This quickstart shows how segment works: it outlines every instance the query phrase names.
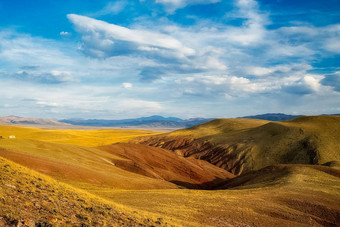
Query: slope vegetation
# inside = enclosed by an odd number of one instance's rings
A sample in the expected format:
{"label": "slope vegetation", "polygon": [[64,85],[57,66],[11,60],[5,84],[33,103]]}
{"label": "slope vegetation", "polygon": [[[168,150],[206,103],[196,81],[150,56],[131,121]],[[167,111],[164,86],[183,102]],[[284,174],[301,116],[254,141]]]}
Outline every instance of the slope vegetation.
{"label": "slope vegetation", "polygon": [[7,138],[10,136],[14,136],[19,139],[29,139],[61,144],[70,144],[84,146],[94,147],[98,146],[107,145],[118,142],[126,142],[136,137],[143,136],[147,136],[159,134],[159,133],[151,131],[143,130],[121,129],[110,129],[88,130],[64,129],[44,129],[28,127],[1,125],[0,128],[0,134],[3,138]]}
{"label": "slope vegetation", "polygon": [[[199,160],[192,158],[187,159],[177,155],[170,151],[159,148],[154,148],[146,145],[118,143],[118,144],[102,146],[98,148],[67,144],[71,140],[67,140],[70,134],[69,130],[47,130],[8,126],[1,126],[0,131],[5,135],[5,139],[0,139],[0,156],[1,156],[35,170],[76,186],[81,184],[90,187],[96,185],[106,186],[118,189],[163,189],[178,188],[180,185],[188,188],[210,188],[223,181],[234,177],[234,175],[205,161]],[[93,130],[82,132],[93,136],[86,141],[83,141],[84,144],[96,142],[95,138],[100,138],[102,131]],[[117,136],[116,140],[123,137],[124,141],[124,134],[132,137],[136,135],[133,130],[130,136],[126,131],[128,130],[122,130],[123,135]],[[15,132],[16,138],[11,140],[6,137]],[[56,140],[62,141],[64,144],[55,143]],[[84,135],[81,131],[77,134]],[[44,141],[55,141],[53,143]],[[74,142],[73,136],[71,141]]]}
{"label": "slope vegetation", "polygon": [[122,207],[81,190],[74,188],[38,173],[1,158],[0,159],[0,226],[99,226],[156,226],[169,224],[160,219],[142,218],[146,214],[142,214],[127,208]]}
{"label": "slope vegetation", "polygon": [[293,120],[281,122],[271,122],[262,120],[244,119],[219,119],[200,125],[189,128],[165,134],[149,137],[137,138],[135,142],[171,150],[181,154],[186,157],[193,157],[204,160],[233,173],[239,175],[245,172],[259,169],[274,164],[322,164],[327,162],[340,160],[340,116],[305,116]]}
{"label": "slope vegetation", "polygon": [[192,221],[187,225],[198,226],[289,226],[293,227],[300,226],[340,226],[340,168],[324,166],[293,164],[295,165],[277,165],[250,172],[232,179],[220,185],[220,190],[172,190],[126,191],[94,192],[106,198],[134,208],[144,210],[170,218],[183,221]]}
{"label": "slope vegetation", "polygon": [[[338,140],[339,136],[339,117],[305,117],[286,122],[274,122],[246,119],[227,119],[217,120],[187,129],[165,134],[135,139],[138,143],[106,145],[115,141],[136,138],[137,132],[131,136],[123,130],[123,136],[115,138],[107,131],[93,131],[77,132],[74,136],[70,131],[33,129],[8,126],[1,126],[0,131],[5,138],[0,140],[0,198],[0,225],[35,225],[78,226],[85,225],[94,226],[147,225],[201,226],[340,226],[340,168]],[[96,139],[106,141],[104,146],[92,147],[100,144]],[[216,189],[212,190],[183,189],[183,186],[189,188]],[[236,178],[230,172],[240,174]],[[16,139],[7,139],[14,134]]]}
{"label": "slope vegetation", "polygon": [[73,184],[84,183],[95,185],[109,186],[116,189],[149,189],[172,188],[177,188],[177,186],[171,183],[161,179],[157,179],[146,177],[142,175],[127,171],[115,166],[115,161],[120,163],[129,162],[128,160],[98,149],[89,147],[85,147],[74,145],[56,144],[33,140],[17,139],[2,139],[0,142],[0,156],[13,161],[30,168],[53,177],[59,180]]}

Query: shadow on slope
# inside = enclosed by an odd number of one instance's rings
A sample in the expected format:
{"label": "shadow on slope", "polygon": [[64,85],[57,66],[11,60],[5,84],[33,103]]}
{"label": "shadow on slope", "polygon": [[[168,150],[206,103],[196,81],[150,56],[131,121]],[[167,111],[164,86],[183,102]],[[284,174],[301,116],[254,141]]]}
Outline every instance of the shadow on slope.
{"label": "shadow on slope", "polygon": [[213,187],[217,183],[234,177],[234,175],[205,161],[192,158],[185,158],[171,151],[159,148],[138,144],[131,144],[120,143],[107,146],[98,147],[100,149],[124,159],[114,161],[115,166],[125,170],[157,179],[162,179],[188,188],[203,189]]}
{"label": "shadow on slope", "polygon": [[195,220],[194,226],[295,226],[325,226],[334,227],[340,225],[340,169],[325,166],[292,164],[294,165],[277,165],[268,167],[233,178],[220,185],[219,190],[166,190],[134,191],[111,192],[108,198],[136,208],[163,214],[167,216],[182,220]]}
{"label": "shadow on slope", "polygon": [[267,166],[278,164],[322,164],[329,161],[340,160],[340,116],[307,116],[284,122],[270,122],[261,120],[245,119],[219,119],[200,125],[195,126],[190,128],[155,136],[138,138],[134,142],[171,150],[186,157],[193,157],[197,159],[205,160],[234,174],[239,175],[253,170],[257,170]]}

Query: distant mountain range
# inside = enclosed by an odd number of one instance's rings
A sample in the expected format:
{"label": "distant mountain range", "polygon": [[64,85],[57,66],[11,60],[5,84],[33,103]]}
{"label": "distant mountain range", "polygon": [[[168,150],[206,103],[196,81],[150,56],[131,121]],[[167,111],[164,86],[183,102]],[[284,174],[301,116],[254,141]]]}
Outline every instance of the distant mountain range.
{"label": "distant mountain range", "polygon": [[67,126],[70,124],[64,123],[56,120],[50,119],[36,118],[32,118],[13,116],[3,116],[5,117],[0,117],[0,125],[28,125],[32,126],[36,125],[53,126]]}
{"label": "distant mountain range", "polygon": [[267,114],[256,115],[240,117],[239,118],[256,119],[266,120],[271,121],[282,121],[294,119],[298,117],[304,116],[302,115],[289,115],[281,113],[265,113]]}
{"label": "distant mountain range", "polygon": [[[86,126],[107,127],[134,127],[157,128],[185,128],[204,123],[212,120],[215,118],[192,118],[183,120],[179,118],[173,117],[167,117],[167,118],[157,115],[152,116],[130,119],[114,120],[92,119],[69,119],[59,120],[62,122],[74,125]],[[250,116],[240,117],[241,118],[260,119],[272,121],[280,121],[294,119],[303,115],[288,115],[281,113],[268,113],[266,114]]]}
{"label": "distant mountain range", "polygon": [[192,118],[184,120],[179,118],[173,117],[167,117],[167,118],[157,115],[153,115],[155,116],[137,118],[131,119],[113,120],[93,119],[69,119],[59,120],[62,122],[74,125],[88,126],[105,127],[139,127],[144,128],[142,127],[151,128],[183,128],[190,127],[194,125],[201,124],[213,120],[213,118]]}
{"label": "distant mountain range", "polygon": [[[94,119],[67,119],[59,120],[36,118],[30,118],[14,116],[10,116],[0,117],[0,125],[20,125],[37,127],[54,128],[67,128],[87,126],[94,127],[110,127],[133,128],[133,127],[140,128],[167,128],[172,129],[181,128],[185,128],[204,123],[212,120],[215,118],[198,118],[182,119],[174,117],[165,117],[157,115],[153,115],[153,116],[137,118],[126,119],[116,120]],[[289,115],[281,113],[267,113],[265,114],[240,117],[237,118],[259,119],[273,121],[279,121],[290,120],[304,115]],[[332,115],[338,115],[337,113]]]}

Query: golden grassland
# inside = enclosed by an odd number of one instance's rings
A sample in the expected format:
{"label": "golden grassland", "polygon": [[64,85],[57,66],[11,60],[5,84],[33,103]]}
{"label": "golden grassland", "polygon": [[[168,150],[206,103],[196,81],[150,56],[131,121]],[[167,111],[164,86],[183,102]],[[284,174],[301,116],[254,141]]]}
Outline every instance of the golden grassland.
{"label": "golden grassland", "polygon": [[[6,138],[10,135],[15,135],[17,139],[0,139],[0,146],[0,192],[0,226],[14,224],[19,220],[34,221],[35,223],[61,225],[79,225],[84,224],[92,226],[118,225],[139,226],[137,225],[212,226],[340,226],[340,166],[338,161],[340,153],[340,135],[339,118],[307,117],[291,121],[281,122],[273,122],[245,119],[224,119],[163,135],[147,131],[123,130],[120,137],[119,130],[48,130],[10,126],[0,126],[0,135]],[[162,152],[162,149],[152,151],[151,156],[142,160],[137,148],[132,154],[123,151],[129,146],[115,146],[103,148],[93,147],[120,142],[126,142],[143,135],[149,138],[182,137],[190,137],[200,141],[209,141],[215,145],[236,145],[236,149],[231,152],[247,153],[245,147],[253,147],[249,154],[250,159],[244,159],[240,163],[245,164],[250,160],[257,161],[248,171],[238,177],[220,182],[213,190],[193,190],[183,189],[168,181],[152,178],[120,168],[115,163],[131,162],[127,157],[134,154],[134,160],[156,172],[156,164],[150,162],[158,156],[152,152]],[[308,147],[317,150],[318,162],[323,163],[329,160],[333,161],[326,166],[293,164],[276,165],[280,163],[304,163],[309,156],[303,156],[299,149],[304,149],[304,144],[298,144],[306,139]],[[175,142],[179,145],[192,145],[185,140]],[[122,149],[118,152],[110,151],[111,148]],[[197,145],[194,149],[197,153],[201,147]],[[166,145],[172,144],[165,140],[161,142]],[[291,157],[293,151],[299,156]],[[182,151],[175,150],[178,155]],[[296,150],[287,149],[292,147]]]}
{"label": "golden grassland", "polygon": [[[50,225],[59,226],[165,226],[172,225],[164,218],[158,217],[146,212],[136,210],[111,202],[80,189],[75,188],[63,183],[14,163],[3,158],[0,158],[0,226],[18,226],[19,222],[28,226],[46,226]],[[173,221],[174,226],[180,224]]]}
{"label": "golden grassland", "polygon": [[91,147],[106,145],[119,142],[127,142],[132,139],[137,137],[144,136],[149,136],[159,134],[163,132],[157,132],[145,130],[121,129],[109,129],[87,130],[65,129],[44,129],[27,127],[0,125],[0,136],[7,138],[11,135],[14,135],[16,138],[36,140],[54,143],[63,144],[68,144]]}
{"label": "golden grassland", "polygon": [[118,168],[114,163],[118,161],[129,161],[127,160],[96,148],[73,145],[49,143],[35,140],[17,139],[2,139],[0,142],[0,156],[4,157],[25,166],[51,176],[59,180],[65,180],[83,183],[88,183],[109,186],[116,189],[144,189],[177,188],[177,186],[164,180],[151,178]]}
{"label": "golden grassland", "polygon": [[169,190],[112,190],[108,188],[103,188],[83,185],[84,189],[92,193],[115,202],[126,205],[135,209],[143,210],[166,217],[181,221],[191,226],[336,226],[340,224],[340,168],[335,167],[304,165],[279,165],[252,172],[250,176],[235,178],[232,187],[227,190],[189,190],[185,189]]}

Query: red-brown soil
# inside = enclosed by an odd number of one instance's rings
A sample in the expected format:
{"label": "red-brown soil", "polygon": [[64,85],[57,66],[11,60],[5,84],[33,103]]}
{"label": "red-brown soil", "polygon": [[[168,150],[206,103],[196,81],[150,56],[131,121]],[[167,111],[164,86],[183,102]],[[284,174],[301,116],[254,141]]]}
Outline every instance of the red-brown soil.
{"label": "red-brown soil", "polygon": [[192,158],[186,158],[181,155],[171,151],[163,149],[140,144],[131,144],[120,143],[111,145],[99,147],[99,148],[112,154],[117,155],[130,161],[120,160],[115,160],[114,165],[125,170],[158,179],[162,179],[190,188],[209,188],[227,179],[233,178],[234,175],[205,161]]}

